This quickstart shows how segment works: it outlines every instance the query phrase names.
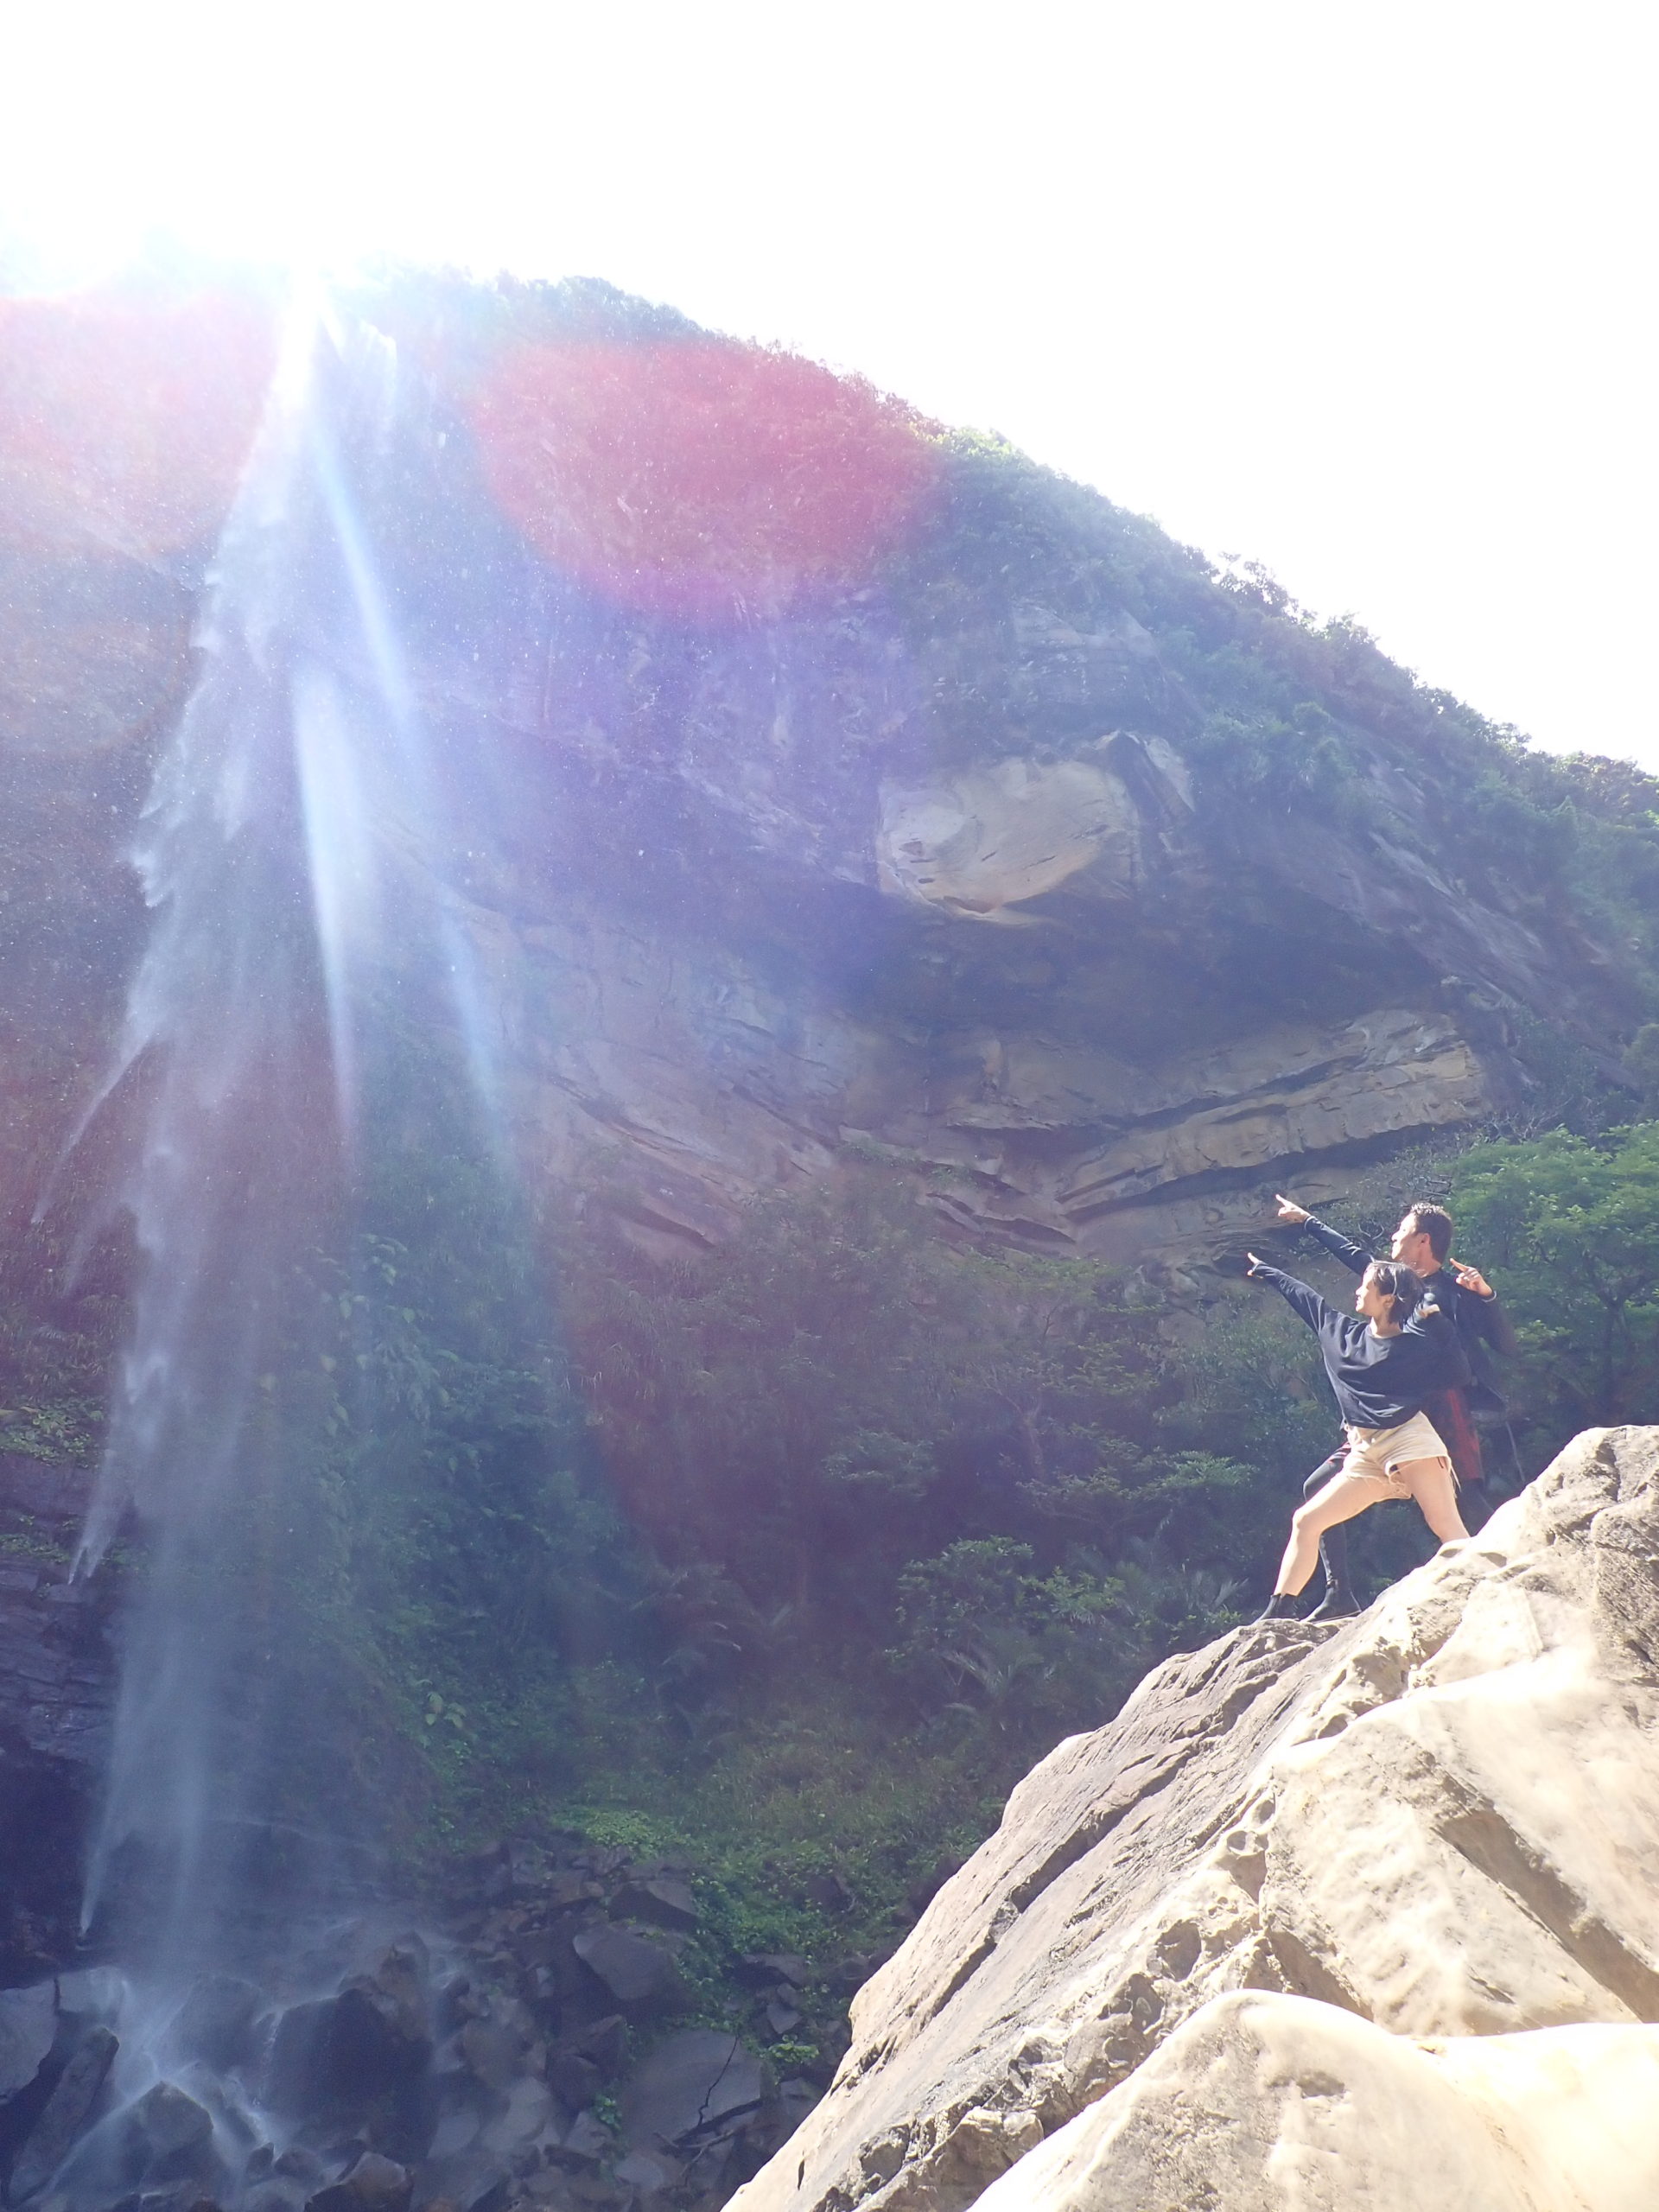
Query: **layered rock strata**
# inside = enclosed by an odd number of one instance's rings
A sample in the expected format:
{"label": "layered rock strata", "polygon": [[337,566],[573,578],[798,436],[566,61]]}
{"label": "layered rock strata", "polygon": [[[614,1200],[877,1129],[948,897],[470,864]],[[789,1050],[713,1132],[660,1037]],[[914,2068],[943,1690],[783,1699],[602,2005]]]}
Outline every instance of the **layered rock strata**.
{"label": "layered rock strata", "polygon": [[[1659,1430],[1591,1431],[1468,1542],[1449,1546],[1351,1625],[1247,1627],[1151,1675],[1109,1728],[1065,1742],[1015,1790],[998,1833],[941,1891],[906,1943],[855,2000],[852,2049],[823,2104],[737,2201],[744,2212],[965,2208],[996,2183],[995,2203],[1149,2212],[1211,2202],[1234,2209],[1362,2204],[1395,2212],[1431,2203],[1618,2212],[1638,2202],[1610,2153],[1570,2197],[1548,2193],[1579,2133],[1596,2135],[1600,2093],[1576,2086],[1594,2067],[1636,2083],[1653,2071],[1659,1980]],[[1404,2180],[1415,2146],[1448,2176],[1484,2175],[1475,2195],[1414,2194]],[[1401,2138],[1401,2095],[1426,2115]]]}

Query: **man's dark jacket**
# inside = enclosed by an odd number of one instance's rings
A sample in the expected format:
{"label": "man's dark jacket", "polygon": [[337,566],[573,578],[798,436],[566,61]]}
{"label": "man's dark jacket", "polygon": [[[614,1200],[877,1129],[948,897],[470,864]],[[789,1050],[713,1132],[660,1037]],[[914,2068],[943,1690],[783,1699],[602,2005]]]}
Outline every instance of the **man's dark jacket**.
{"label": "man's dark jacket", "polygon": [[[1423,1280],[1433,1289],[1441,1309],[1452,1319],[1470,1370],[1470,1380],[1460,1387],[1476,1415],[1499,1421],[1507,1414],[1506,1403],[1495,1382],[1491,1366],[1492,1355],[1512,1356],[1519,1350],[1513,1328],[1497,1296],[1485,1297],[1460,1285],[1444,1265]],[[1363,1274],[1375,1255],[1311,1214],[1301,1225],[1328,1251],[1357,1274]]]}

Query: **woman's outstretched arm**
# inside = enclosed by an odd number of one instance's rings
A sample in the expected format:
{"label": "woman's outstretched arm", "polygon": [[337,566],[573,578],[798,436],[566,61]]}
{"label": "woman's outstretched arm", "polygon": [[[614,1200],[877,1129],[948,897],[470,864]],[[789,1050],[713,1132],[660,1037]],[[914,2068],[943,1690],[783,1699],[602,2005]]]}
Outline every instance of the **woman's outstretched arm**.
{"label": "woman's outstretched arm", "polygon": [[1262,1281],[1279,1291],[1291,1306],[1309,1326],[1318,1332],[1333,1310],[1316,1289],[1269,1264],[1253,1253],[1248,1253],[1249,1279]]}

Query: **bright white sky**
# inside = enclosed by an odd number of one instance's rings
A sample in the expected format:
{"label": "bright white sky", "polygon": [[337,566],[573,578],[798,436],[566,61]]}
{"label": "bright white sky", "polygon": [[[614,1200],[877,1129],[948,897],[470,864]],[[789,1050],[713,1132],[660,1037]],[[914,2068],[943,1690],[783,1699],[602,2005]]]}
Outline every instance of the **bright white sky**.
{"label": "bright white sky", "polygon": [[1656,16],[1647,0],[0,0],[0,232],[31,242],[40,270],[61,279],[122,259],[154,230],[219,252],[340,263],[376,250],[530,275],[596,274],[734,334],[779,340],[872,378],[948,421],[988,427],[1210,551],[1259,559],[1316,610],[1354,613],[1419,674],[1551,745],[1632,755],[1659,770],[1655,322]]}

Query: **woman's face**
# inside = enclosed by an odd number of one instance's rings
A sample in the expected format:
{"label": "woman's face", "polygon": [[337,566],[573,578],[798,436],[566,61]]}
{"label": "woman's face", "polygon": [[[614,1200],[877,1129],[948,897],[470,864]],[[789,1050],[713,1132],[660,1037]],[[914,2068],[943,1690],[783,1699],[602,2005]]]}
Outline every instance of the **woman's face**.
{"label": "woman's face", "polygon": [[1355,1303],[1357,1311],[1370,1320],[1387,1324],[1392,1319],[1393,1298],[1378,1288],[1373,1270],[1368,1268],[1356,1290]]}

